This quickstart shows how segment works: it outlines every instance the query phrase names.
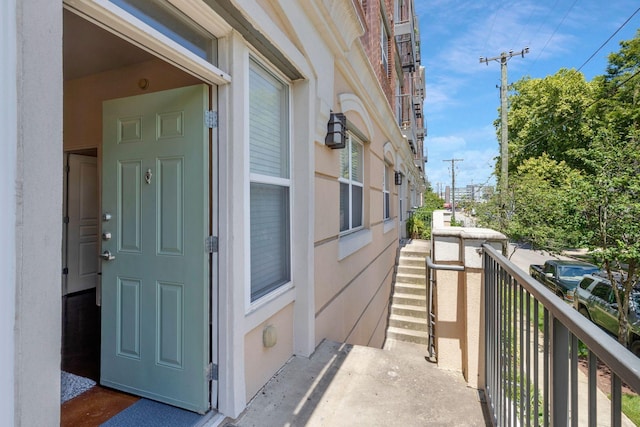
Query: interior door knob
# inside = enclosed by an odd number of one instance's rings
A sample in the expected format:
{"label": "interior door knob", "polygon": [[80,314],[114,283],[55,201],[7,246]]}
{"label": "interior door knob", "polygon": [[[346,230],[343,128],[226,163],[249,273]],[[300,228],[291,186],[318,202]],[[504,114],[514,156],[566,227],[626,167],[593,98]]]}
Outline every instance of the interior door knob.
{"label": "interior door knob", "polygon": [[115,258],[115,256],[111,254],[112,253],[108,250],[105,250],[100,256],[102,259],[107,261],[114,260]]}

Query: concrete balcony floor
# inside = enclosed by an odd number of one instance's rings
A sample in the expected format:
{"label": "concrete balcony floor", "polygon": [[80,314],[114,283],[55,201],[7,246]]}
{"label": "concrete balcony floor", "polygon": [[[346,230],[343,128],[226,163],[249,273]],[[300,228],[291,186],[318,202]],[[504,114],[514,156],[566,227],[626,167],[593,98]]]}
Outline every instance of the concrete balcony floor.
{"label": "concrete balcony floor", "polygon": [[220,424],[225,427],[276,426],[479,426],[491,425],[486,421],[484,404],[479,400],[477,390],[468,388],[460,373],[443,370],[426,360],[427,346],[390,340],[384,349],[348,345],[330,341],[323,341],[310,358],[294,357],[276,374],[251,402],[243,414],[236,420],[227,419]]}

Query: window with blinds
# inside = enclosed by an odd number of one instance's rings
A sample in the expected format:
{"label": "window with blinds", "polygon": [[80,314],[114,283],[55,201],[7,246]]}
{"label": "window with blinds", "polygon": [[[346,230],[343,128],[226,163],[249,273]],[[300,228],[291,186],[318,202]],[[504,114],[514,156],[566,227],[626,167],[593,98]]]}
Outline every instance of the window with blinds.
{"label": "window with blinds", "polygon": [[386,220],[390,218],[390,189],[389,191],[390,186],[389,181],[390,183],[390,177],[391,173],[389,165],[385,163],[384,165],[383,182],[383,219]]}
{"label": "window with blinds", "polygon": [[346,147],[341,151],[340,160],[340,175],[339,179],[340,187],[340,231],[342,232],[360,228],[363,224],[363,192],[364,184],[363,180],[364,174],[364,148],[362,142],[357,139],[354,134],[348,131]]}
{"label": "window with blinds", "polygon": [[381,18],[381,38],[380,42],[381,52],[381,59],[384,72],[387,77],[389,74],[389,38],[385,24],[384,19]]}
{"label": "window with blinds", "polygon": [[255,301],[291,280],[290,254],[290,204],[289,117],[288,86],[252,59],[249,74],[249,128],[251,181],[250,186],[250,234],[251,256],[251,302]]}

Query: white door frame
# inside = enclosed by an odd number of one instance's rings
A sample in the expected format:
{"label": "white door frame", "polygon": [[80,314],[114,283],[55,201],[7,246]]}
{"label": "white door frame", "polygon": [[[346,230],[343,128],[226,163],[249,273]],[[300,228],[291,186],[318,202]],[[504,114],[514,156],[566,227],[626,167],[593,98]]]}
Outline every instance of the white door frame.
{"label": "white door frame", "polygon": [[[84,17],[100,27],[137,46],[208,83],[216,85],[223,85],[231,82],[231,76],[222,70],[201,58],[153,28],[126,12],[107,0],[64,0],[64,7],[71,11]],[[179,4],[182,12],[188,13],[189,17],[202,26],[214,36],[219,37],[229,32],[232,28],[222,21],[206,4],[198,5],[184,2],[184,0],[173,0],[172,3]]]}

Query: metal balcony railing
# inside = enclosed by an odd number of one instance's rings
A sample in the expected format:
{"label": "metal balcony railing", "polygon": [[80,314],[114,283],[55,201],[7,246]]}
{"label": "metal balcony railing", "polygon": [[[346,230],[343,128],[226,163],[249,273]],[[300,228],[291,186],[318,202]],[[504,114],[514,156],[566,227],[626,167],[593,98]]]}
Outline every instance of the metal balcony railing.
{"label": "metal balcony railing", "polygon": [[416,63],[415,48],[415,44],[412,39],[410,34],[396,35],[396,43],[398,54],[400,58],[401,63],[403,70],[411,72],[415,71]]}
{"label": "metal balcony railing", "polygon": [[404,23],[409,21],[412,17],[412,10],[408,1],[400,1],[397,6],[397,15],[396,19],[398,23]]}
{"label": "metal balcony railing", "polygon": [[[622,382],[636,392],[640,391],[640,360],[610,336],[517,267],[492,247],[485,244],[483,248],[485,311],[485,392],[488,406],[494,425],[503,426],[551,425],[556,426],[600,425],[598,417],[606,416],[612,426],[621,426],[624,418],[621,408],[622,393],[621,388]],[[597,391],[597,371],[599,363],[611,372],[611,388],[610,401]],[[578,369],[579,353],[585,354],[588,361],[588,371],[586,375]]]}

